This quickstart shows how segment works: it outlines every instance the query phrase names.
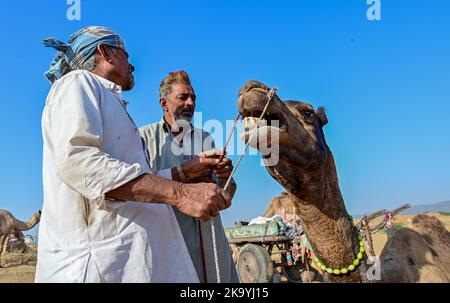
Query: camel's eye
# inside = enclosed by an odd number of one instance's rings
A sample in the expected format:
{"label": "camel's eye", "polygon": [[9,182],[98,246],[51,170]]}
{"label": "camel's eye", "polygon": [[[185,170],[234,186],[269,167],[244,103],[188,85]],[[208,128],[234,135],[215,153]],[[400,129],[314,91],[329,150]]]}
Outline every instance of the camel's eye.
{"label": "camel's eye", "polygon": [[304,110],[300,113],[302,113],[304,117],[308,119],[312,119],[314,116],[314,112],[310,110]]}

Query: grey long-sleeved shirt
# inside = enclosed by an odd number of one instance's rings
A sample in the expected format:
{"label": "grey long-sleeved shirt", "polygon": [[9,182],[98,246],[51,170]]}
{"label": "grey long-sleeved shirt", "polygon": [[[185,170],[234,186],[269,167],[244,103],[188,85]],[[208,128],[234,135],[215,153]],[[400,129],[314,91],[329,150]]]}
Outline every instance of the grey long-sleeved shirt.
{"label": "grey long-sleeved shirt", "polygon": [[[211,136],[206,131],[192,127],[181,135],[182,139],[174,136],[170,130],[170,127],[162,117],[160,122],[145,126],[139,130],[147,148],[148,159],[151,170],[155,172],[165,169],[169,169],[181,164],[192,159],[203,151],[214,149],[214,143]],[[192,217],[186,215],[174,207],[174,211],[186,244],[200,281],[216,282],[216,272],[212,241],[211,226],[209,222],[202,222]],[[239,281],[228,243],[223,228],[220,215],[215,219],[216,229],[216,240],[218,248],[218,252],[221,276],[221,282],[226,283],[235,283]],[[203,272],[203,268],[200,237],[198,223],[201,227],[205,258],[207,279],[205,279]],[[233,179],[228,192],[233,196],[236,189],[236,185]]]}

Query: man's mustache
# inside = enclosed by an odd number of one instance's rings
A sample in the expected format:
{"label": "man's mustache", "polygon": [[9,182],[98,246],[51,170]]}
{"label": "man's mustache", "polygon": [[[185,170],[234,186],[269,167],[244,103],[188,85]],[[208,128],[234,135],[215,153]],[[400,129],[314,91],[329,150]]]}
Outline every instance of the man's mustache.
{"label": "man's mustache", "polygon": [[134,83],[135,79],[133,74],[130,69],[127,79],[129,81],[127,82]]}
{"label": "man's mustache", "polygon": [[179,113],[183,114],[187,114],[186,113],[193,115],[194,113],[194,109],[185,109],[183,110]]}
{"label": "man's mustache", "polygon": [[128,78],[134,78],[133,71],[131,65],[129,67],[128,74]]}

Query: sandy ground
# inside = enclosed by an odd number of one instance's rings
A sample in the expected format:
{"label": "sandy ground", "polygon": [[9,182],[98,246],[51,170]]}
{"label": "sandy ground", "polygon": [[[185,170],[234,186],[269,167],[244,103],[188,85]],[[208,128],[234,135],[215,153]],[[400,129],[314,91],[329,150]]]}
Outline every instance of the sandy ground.
{"label": "sandy ground", "polygon": [[1,263],[4,268],[0,268],[0,283],[32,283],[34,280],[36,266],[37,254],[35,250],[31,252],[22,254],[18,253],[5,254],[1,256]]}
{"label": "sandy ground", "polygon": [[[37,255],[35,249],[31,252],[22,254],[15,253],[2,255],[1,260],[2,268],[0,268],[0,283],[30,283],[34,281],[35,270]],[[379,256],[387,240],[387,234],[383,231],[381,231],[373,235],[374,248],[377,255]],[[402,227],[411,227],[410,219],[415,215],[399,215],[395,217],[395,223]],[[445,224],[446,228],[450,231],[450,216],[445,216],[433,213],[428,215],[435,216]],[[283,278],[280,282],[284,282]]]}

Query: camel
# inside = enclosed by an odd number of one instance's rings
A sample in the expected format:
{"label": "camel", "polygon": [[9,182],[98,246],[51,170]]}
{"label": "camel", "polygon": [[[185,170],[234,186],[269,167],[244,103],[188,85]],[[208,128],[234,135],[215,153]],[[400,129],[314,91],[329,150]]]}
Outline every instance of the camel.
{"label": "camel", "polygon": [[[361,238],[347,211],[340,189],[333,155],[325,140],[323,128],[329,121],[322,106],[316,110],[308,103],[297,101],[283,101],[274,93],[263,119],[267,121],[258,126],[258,139],[248,142],[251,132],[269,99],[269,87],[260,82],[251,80],[239,90],[238,110],[243,119],[244,131],[240,138],[260,151],[262,150],[261,138],[270,143],[274,132],[278,132],[278,143],[270,147],[271,153],[261,153],[268,173],[286,189],[304,228],[318,261],[330,270],[324,272],[325,280],[329,282],[372,282],[367,273],[368,269],[373,270],[367,260],[367,256],[364,252],[358,255],[361,250]],[[449,242],[436,237],[428,237],[424,230],[431,230],[435,233],[449,238],[448,232],[431,218],[420,216],[415,218],[416,225],[424,228],[415,230],[400,230],[388,242],[380,258],[381,266],[381,281],[391,282],[396,281],[411,282],[426,281],[425,273],[418,267],[426,264],[438,273],[433,276],[439,281],[449,281],[450,264],[446,262],[450,249]],[[414,264],[415,274],[411,274],[401,280],[398,276],[407,271],[405,266]],[[277,151],[280,160],[274,164],[267,160]],[[421,255],[421,258],[411,258],[411,254]],[[398,260],[408,260],[407,264],[395,262]],[[412,247],[419,247],[423,250],[420,253]],[[410,246],[411,250],[399,249]],[[279,125],[273,126],[276,120]],[[353,261],[357,265],[352,267]]]}
{"label": "camel", "polygon": [[[22,231],[13,228],[10,234],[6,237],[5,244],[3,248],[3,253],[11,252],[12,250],[16,250],[24,248],[25,244],[24,240],[24,236],[22,232]],[[8,242],[9,242],[10,237],[14,237],[16,240],[16,241],[15,245],[11,247]]]}
{"label": "camel", "polygon": [[285,209],[287,213],[294,215],[299,215],[299,214],[296,207],[295,200],[292,199],[287,192],[282,192],[280,195],[273,198],[270,203],[269,206],[263,215],[263,217],[267,217],[269,218],[279,213],[281,209]]}
{"label": "camel", "polygon": [[446,283],[450,282],[450,234],[441,221],[434,217],[421,214],[414,217],[412,220],[413,229],[405,228],[398,231],[388,240],[381,254],[380,259],[382,266],[382,272],[383,282],[403,283],[414,282],[439,282]]}
{"label": "camel", "polygon": [[[9,212],[5,210],[0,210],[0,258],[6,244],[8,237],[14,230],[14,229],[20,232],[23,231],[30,230],[40,222],[41,211],[36,212],[29,221],[23,222],[17,219]],[[0,260],[0,268],[1,266],[1,258]]]}

